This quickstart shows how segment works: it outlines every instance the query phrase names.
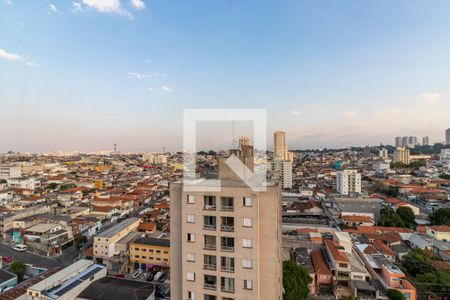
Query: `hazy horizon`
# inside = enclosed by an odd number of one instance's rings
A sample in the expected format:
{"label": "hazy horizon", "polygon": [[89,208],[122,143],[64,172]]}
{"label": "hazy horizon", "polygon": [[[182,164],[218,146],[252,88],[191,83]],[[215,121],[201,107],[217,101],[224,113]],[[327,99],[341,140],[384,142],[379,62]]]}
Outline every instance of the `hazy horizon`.
{"label": "hazy horizon", "polygon": [[[184,108],[267,108],[268,149],[272,147],[272,131],[285,130],[290,149],[337,148],[394,143],[395,136],[417,136],[420,143],[423,136],[430,136],[430,143],[443,142],[445,129],[450,127],[450,86],[450,21],[448,17],[450,2],[443,0],[428,2],[414,0],[365,2],[357,1],[246,1],[181,1],[120,0],[32,1],[0,0],[0,91],[0,151],[41,152],[78,150],[82,151],[111,150],[115,142],[121,151],[173,151],[182,148],[182,116]],[[217,131],[205,130],[207,148],[224,147],[232,142],[231,134],[226,133],[226,142]]]}

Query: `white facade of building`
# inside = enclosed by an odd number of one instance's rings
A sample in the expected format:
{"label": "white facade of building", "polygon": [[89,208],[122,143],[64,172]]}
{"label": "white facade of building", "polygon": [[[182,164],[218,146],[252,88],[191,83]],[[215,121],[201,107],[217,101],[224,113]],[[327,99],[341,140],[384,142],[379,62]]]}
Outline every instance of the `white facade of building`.
{"label": "white facade of building", "polygon": [[163,154],[145,153],[142,157],[143,161],[144,161],[151,164],[165,164],[167,163],[167,159],[165,155]]}
{"label": "white facade of building", "polygon": [[281,160],[276,160],[269,162],[269,170],[279,173],[281,178],[282,186],[284,189],[288,189],[292,188],[292,163],[291,161]]}
{"label": "white facade of building", "polygon": [[10,178],[14,178],[21,177],[21,168],[20,166],[8,165],[0,165],[0,179],[6,180]]}
{"label": "white facade of building", "polygon": [[344,170],[342,171],[338,171],[336,177],[336,188],[339,193],[343,195],[347,195],[350,193],[361,193],[361,174],[356,171],[358,170]]}

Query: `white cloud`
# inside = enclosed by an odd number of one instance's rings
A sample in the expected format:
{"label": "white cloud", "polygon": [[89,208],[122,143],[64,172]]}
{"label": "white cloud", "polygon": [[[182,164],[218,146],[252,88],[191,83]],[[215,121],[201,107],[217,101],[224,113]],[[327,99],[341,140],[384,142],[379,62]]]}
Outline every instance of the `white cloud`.
{"label": "white cloud", "polygon": [[6,60],[13,61],[22,61],[23,59],[23,57],[17,54],[8,53],[8,52],[2,49],[0,49],[0,58],[2,58]]}
{"label": "white cloud", "polygon": [[173,91],[170,87],[163,85],[161,88],[162,90],[168,92],[172,92]]}
{"label": "white cloud", "polygon": [[291,110],[289,113],[289,114],[294,115],[299,115],[302,113],[300,111],[296,110]]}
{"label": "white cloud", "polygon": [[103,13],[117,14],[123,16],[125,16],[131,19],[134,19],[134,16],[129,12],[122,7],[120,0],[82,0],[83,4],[86,6],[96,10],[97,11]]}
{"label": "white cloud", "polygon": [[54,4],[50,3],[48,7],[48,11],[51,12],[58,14],[62,14],[61,13]]}
{"label": "white cloud", "polygon": [[135,9],[140,10],[144,9],[146,5],[145,4],[142,0],[131,0],[131,4]]}
{"label": "white cloud", "polygon": [[132,72],[128,72],[128,75],[140,80],[145,78],[156,77],[168,77],[168,75],[163,73],[144,73]]}
{"label": "white cloud", "polygon": [[72,4],[72,11],[75,12],[79,12],[83,10],[82,7],[81,3],[76,1],[75,0]]}
{"label": "white cloud", "polygon": [[442,97],[443,96],[439,93],[435,92],[426,92],[419,95],[425,102],[430,103],[434,103],[441,99]]}
{"label": "white cloud", "polygon": [[12,5],[13,4],[12,0],[4,0],[5,3],[9,5]]}
{"label": "white cloud", "polygon": [[157,91],[157,88],[150,87],[149,89],[148,87],[148,90],[154,92],[152,91]]}
{"label": "white cloud", "polygon": [[357,116],[357,113],[353,111],[343,111],[342,113],[344,116],[352,118]]}
{"label": "white cloud", "polygon": [[151,61],[152,60],[148,59],[143,60],[147,63],[151,63]]}
{"label": "white cloud", "polygon": [[25,58],[18,54],[15,54],[9,53],[5,50],[4,49],[0,49],[0,58],[10,61],[12,61],[16,62],[20,61],[29,66],[37,66],[37,64],[33,62],[25,60]]}

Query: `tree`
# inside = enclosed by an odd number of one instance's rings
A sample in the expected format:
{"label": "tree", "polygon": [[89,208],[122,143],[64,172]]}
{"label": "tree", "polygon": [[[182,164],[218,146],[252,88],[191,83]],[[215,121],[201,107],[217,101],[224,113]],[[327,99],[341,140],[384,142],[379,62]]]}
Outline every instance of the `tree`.
{"label": "tree", "polygon": [[450,226],[450,208],[440,208],[428,216],[428,218],[432,225],[446,225]]}
{"label": "tree", "polygon": [[312,279],[309,275],[306,269],[298,266],[295,262],[291,261],[283,261],[283,284],[285,292],[282,300],[306,300],[310,294],[310,290],[309,285],[312,281]]}
{"label": "tree", "polygon": [[77,235],[74,240],[76,247],[80,248],[83,244],[87,242],[87,238],[85,236],[81,235]]}
{"label": "tree", "polygon": [[399,291],[395,289],[388,289],[387,294],[388,299],[393,300],[406,300],[405,296]]}
{"label": "tree", "polygon": [[437,295],[450,295],[450,270],[445,270],[443,271],[434,271],[427,273],[423,274],[419,274],[416,279],[415,285],[417,286],[418,291],[425,293],[431,292]]}
{"label": "tree", "polygon": [[17,275],[19,281],[22,281],[24,274],[25,270],[25,266],[23,262],[15,260],[11,265],[10,270],[10,271],[15,274]]}
{"label": "tree", "polygon": [[432,262],[431,258],[421,249],[412,250],[405,256],[402,264],[406,269],[412,276],[416,276],[420,274],[428,273],[433,271]]}
{"label": "tree", "polygon": [[397,213],[401,218],[407,227],[410,227],[414,225],[415,223],[415,216],[413,211],[410,207],[404,206],[403,207],[399,207],[396,211],[396,215]]}
{"label": "tree", "polygon": [[392,207],[388,206],[385,206],[381,211],[381,213],[379,223],[381,226],[394,227],[406,227],[406,225],[402,218],[394,211]]}

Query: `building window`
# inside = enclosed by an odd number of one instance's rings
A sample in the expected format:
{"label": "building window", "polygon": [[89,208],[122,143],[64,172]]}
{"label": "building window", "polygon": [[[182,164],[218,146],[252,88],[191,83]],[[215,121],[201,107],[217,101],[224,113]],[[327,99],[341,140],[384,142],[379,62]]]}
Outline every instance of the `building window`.
{"label": "building window", "polygon": [[252,198],[250,197],[244,197],[243,200],[243,206],[250,207],[252,206]]}
{"label": "building window", "polygon": [[214,216],[204,216],[204,224],[203,228],[207,230],[216,230],[216,217]]}
{"label": "building window", "polygon": [[250,280],[244,280],[244,289],[246,289],[251,290],[252,288],[252,281]]}
{"label": "building window", "polygon": [[190,204],[195,204],[195,196],[193,195],[187,195],[187,203]]}
{"label": "building window", "polygon": [[188,300],[195,300],[195,293],[190,291],[188,291]]}
{"label": "building window", "polygon": [[243,259],[243,268],[250,269],[252,268],[252,260],[247,259]]}
{"label": "building window", "polygon": [[234,252],[234,238],[232,237],[221,237],[221,250],[224,251],[230,252]]}
{"label": "building window", "polygon": [[193,214],[187,214],[187,222],[190,223],[195,223],[195,215]]}
{"label": "building window", "polygon": [[204,196],[204,210],[216,210],[216,197],[214,196]]}
{"label": "building window", "polygon": [[246,248],[252,248],[252,240],[250,239],[243,239],[243,247]]}
{"label": "building window", "polygon": [[250,218],[244,218],[243,221],[243,226],[246,227],[252,227],[252,219]]}
{"label": "building window", "polygon": [[225,277],[221,277],[221,291],[224,292],[228,292],[233,293],[235,290],[235,285],[234,278]]}
{"label": "building window", "polygon": [[191,262],[195,262],[195,254],[193,253],[187,253],[186,256],[187,261]]}
{"label": "building window", "polygon": [[195,273],[193,272],[188,272],[187,275],[187,279],[188,281],[192,281],[195,282]]}
{"label": "building window", "polygon": [[347,268],[348,266],[348,264],[339,263],[339,267],[343,268]]}
{"label": "building window", "polygon": [[231,197],[221,197],[221,210],[224,211],[233,211],[234,209],[234,199]]}
{"label": "building window", "polygon": [[187,241],[190,242],[195,242],[195,234],[191,233],[187,233]]}
{"label": "building window", "polygon": [[216,250],[216,236],[209,235],[205,235],[204,238],[204,249],[209,250]]}
{"label": "building window", "polygon": [[230,272],[234,272],[235,266],[235,259],[232,257],[221,257],[221,271]]}
{"label": "building window", "polygon": [[216,270],[217,265],[216,256],[210,255],[204,255],[204,269],[209,270]]}

